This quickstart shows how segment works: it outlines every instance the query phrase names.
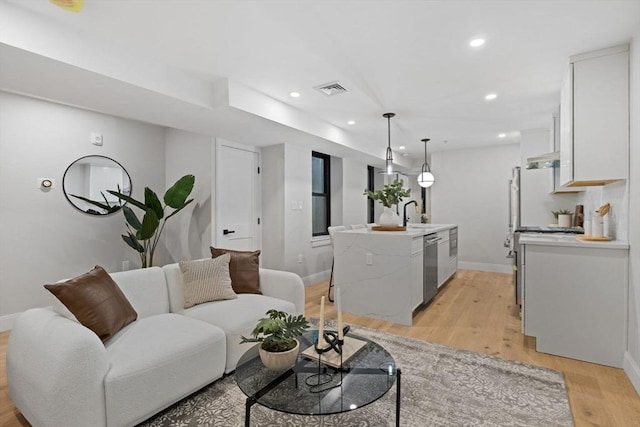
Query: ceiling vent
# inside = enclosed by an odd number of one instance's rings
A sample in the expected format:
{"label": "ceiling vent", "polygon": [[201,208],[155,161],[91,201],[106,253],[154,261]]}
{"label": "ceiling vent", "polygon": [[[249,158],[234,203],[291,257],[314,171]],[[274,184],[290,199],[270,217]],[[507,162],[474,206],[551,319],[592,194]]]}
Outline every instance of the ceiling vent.
{"label": "ceiling vent", "polygon": [[347,92],[347,89],[340,84],[336,81],[337,82],[333,82],[314,87],[314,88],[322,93],[327,96],[332,96],[343,93]]}

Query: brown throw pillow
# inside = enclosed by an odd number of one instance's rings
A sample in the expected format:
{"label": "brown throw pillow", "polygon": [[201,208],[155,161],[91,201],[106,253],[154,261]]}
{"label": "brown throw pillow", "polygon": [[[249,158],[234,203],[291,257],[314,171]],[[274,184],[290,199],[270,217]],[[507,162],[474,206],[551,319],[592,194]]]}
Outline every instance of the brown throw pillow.
{"label": "brown throw pillow", "polygon": [[260,250],[254,251],[240,251],[218,248],[210,247],[213,259],[227,253],[231,255],[229,267],[233,290],[238,294],[246,293],[261,294],[259,279],[259,260]]}
{"label": "brown throw pillow", "polygon": [[230,255],[226,254],[217,258],[192,261],[180,261],[179,266],[183,276],[184,308],[188,308],[198,304],[213,301],[235,299],[238,297],[233,290],[229,270]]}
{"label": "brown throw pillow", "polygon": [[75,278],[60,283],[43,285],[43,286],[57,297],[75,316],[80,323],[94,332],[103,342],[107,341],[120,330],[137,319],[137,314],[118,286],[107,272],[101,266],[95,266],[91,271]]}

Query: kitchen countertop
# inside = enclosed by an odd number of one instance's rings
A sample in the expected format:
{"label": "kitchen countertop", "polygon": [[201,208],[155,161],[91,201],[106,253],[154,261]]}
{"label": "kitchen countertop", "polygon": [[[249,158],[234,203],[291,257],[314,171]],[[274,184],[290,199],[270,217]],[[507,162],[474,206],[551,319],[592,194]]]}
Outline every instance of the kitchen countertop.
{"label": "kitchen countertop", "polygon": [[400,237],[414,237],[421,236],[446,230],[456,227],[456,224],[408,224],[406,231],[375,231],[368,228],[342,231],[342,233],[361,234],[372,234]]}
{"label": "kitchen countertop", "polygon": [[574,234],[550,234],[528,233],[520,233],[519,244],[554,246],[576,247],[583,248],[629,249],[628,242],[618,240],[606,241],[585,241],[577,239]]}

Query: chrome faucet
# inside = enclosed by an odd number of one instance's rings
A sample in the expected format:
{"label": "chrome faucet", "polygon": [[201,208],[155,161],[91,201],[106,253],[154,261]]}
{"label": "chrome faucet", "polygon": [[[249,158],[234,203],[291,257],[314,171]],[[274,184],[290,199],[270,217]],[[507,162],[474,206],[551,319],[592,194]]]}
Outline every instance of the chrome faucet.
{"label": "chrome faucet", "polygon": [[411,204],[415,204],[417,208],[418,204],[415,200],[412,200],[404,204],[403,211],[403,226],[406,227],[407,223],[407,216],[406,212],[407,206]]}

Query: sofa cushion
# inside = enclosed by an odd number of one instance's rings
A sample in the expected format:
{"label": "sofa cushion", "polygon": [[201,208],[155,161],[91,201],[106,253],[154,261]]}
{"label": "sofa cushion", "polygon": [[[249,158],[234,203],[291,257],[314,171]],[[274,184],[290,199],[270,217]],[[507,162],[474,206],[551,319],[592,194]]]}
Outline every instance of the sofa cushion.
{"label": "sofa cushion", "polygon": [[103,342],[107,341],[121,329],[136,319],[137,314],[119,287],[102,267],[96,265],[91,271],[79,276],[60,283],[44,285],[44,287],[52,293],[64,304],[80,323],[94,332]]}
{"label": "sofa cushion", "polygon": [[237,299],[211,302],[195,306],[184,310],[186,316],[201,320],[219,327],[224,331],[226,338],[226,362],[225,373],[235,370],[238,361],[242,354],[254,344],[248,343],[240,344],[241,336],[249,336],[260,318],[265,317],[265,313],[270,309],[282,310],[288,313],[294,313],[296,309],[295,305],[288,301],[257,294],[239,294]]}
{"label": "sofa cushion", "polygon": [[105,347],[110,367],[104,381],[108,426],[135,425],[222,376],[224,371],[226,352],[224,332],[218,327],[184,316],[170,313],[142,318],[120,331]]}
{"label": "sofa cushion", "polygon": [[230,255],[226,254],[216,258],[191,261],[182,261],[178,264],[183,275],[184,295],[184,309],[192,306],[206,302],[221,300],[235,299],[237,296],[233,290],[231,284],[231,279],[229,273],[229,265]]}
{"label": "sofa cushion", "polygon": [[210,247],[212,257],[215,258],[228,253],[231,257],[229,266],[233,289],[238,294],[247,293],[260,294],[259,261],[260,250],[254,251],[238,251],[234,250]]}
{"label": "sofa cushion", "polygon": [[169,312],[169,300],[166,283],[166,279],[162,268],[156,266],[154,267],[142,268],[133,270],[111,273],[111,276],[126,296],[138,314],[138,318],[140,318]]}

